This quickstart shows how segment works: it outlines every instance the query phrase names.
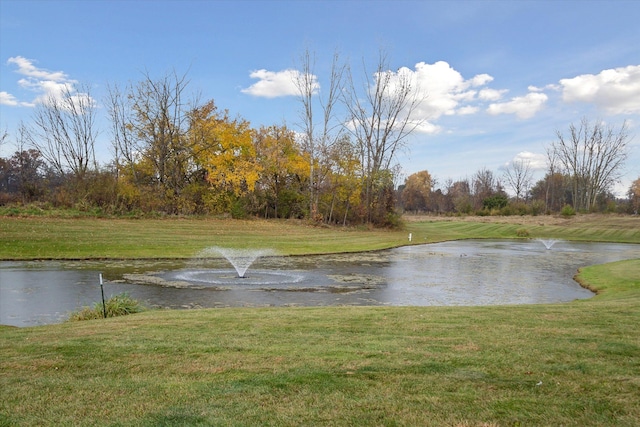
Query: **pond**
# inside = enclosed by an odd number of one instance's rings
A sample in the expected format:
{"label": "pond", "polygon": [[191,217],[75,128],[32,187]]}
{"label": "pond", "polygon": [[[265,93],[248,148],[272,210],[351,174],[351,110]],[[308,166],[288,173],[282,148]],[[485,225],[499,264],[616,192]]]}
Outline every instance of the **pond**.
{"label": "pond", "polygon": [[640,257],[640,245],[558,241],[548,250],[542,242],[533,240],[466,240],[403,247],[389,250],[363,253],[291,257],[272,255],[259,258],[248,269],[245,278],[239,278],[225,258],[183,260],[143,261],[0,261],[0,325],[29,326],[65,321],[70,312],[100,301],[99,273],[105,277],[104,290],[107,297],[125,292],[148,307],[179,309],[213,307],[321,306],[332,305],[406,306],[483,305],[532,304],[562,302],[592,297],[593,293],[579,286],[573,279],[577,269],[584,266]]}

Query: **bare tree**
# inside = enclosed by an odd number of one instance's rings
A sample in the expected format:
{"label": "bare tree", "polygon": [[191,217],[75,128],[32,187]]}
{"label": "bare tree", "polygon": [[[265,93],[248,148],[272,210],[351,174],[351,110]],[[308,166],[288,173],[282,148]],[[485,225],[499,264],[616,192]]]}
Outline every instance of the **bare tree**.
{"label": "bare tree", "polygon": [[0,132],[0,148],[8,140],[9,136],[8,130],[6,128],[5,130]]}
{"label": "bare tree", "polygon": [[10,160],[12,168],[15,172],[16,189],[21,195],[23,203],[27,203],[40,194],[42,190],[42,184],[41,179],[43,171],[45,165],[40,152],[36,149],[26,149],[28,130],[27,126],[20,121],[17,132],[16,146],[17,150],[14,155]]}
{"label": "bare tree", "polygon": [[71,172],[76,179],[82,181],[91,166],[96,167],[95,158],[95,141],[98,133],[95,126],[96,108],[95,100],[91,97],[88,87],[84,86],[77,92],[68,87],[64,88],[59,96],[50,95],[44,102],[38,105],[34,113],[33,126],[28,133],[27,137],[32,146],[38,149],[51,167],[61,174]]}
{"label": "bare tree", "polygon": [[519,201],[521,197],[526,196],[532,182],[533,173],[531,169],[530,161],[526,160],[517,160],[512,162],[511,162],[504,172],[504,178],[506,182],[512,189],[515,193],[516,197],[516,201]]}
{"label": "bare tree", "polygon": [[[314,72],[314,57],[307,49],[301,59],[301,72],[297,74],[294,82],[298,89],[302,106],[301,119],[304,132],[303,150],[310,155],[309,197],[311,217],[315,217],[318,211],[319,190],[322,186],[322,181],[329,171],[330,165],[329,161],[331,148],[340,138],[342,133],[341,121],[336,120],[334,110],[339,98],[346,66],[340,63],[338,52],[334,54],[331,67],[328,90],[320,94],[320,87]],[[318,99],[319,105],[321,109],[319,118],[316,114],[314,98]]]}
{"label": "bare tree", "polygon": [[499,186],[493,172],[484,167],[475,173],[472,179],[472,187],[474,203],[474,208],[478,209],[482,208],[484,200],[492,196],[496,193]]}
{"label": "bare tree", "polygon": [[143,179],[149,183],[153,183],[163,196],[177,195],[185,185],[190,166],[191,156],[186,140],[190,107],[184,99],[184,92],[188,84],[186,74],[180,76],[175,71],[155,80],[146,72],[142,80],[128,87],[124,93],[116,86],[110,87],[106,102],[111,120],[113,139],[112,149],[118,167],[126,167],[137,184],[141,184]]}
{"label": "bare tree", "polygon": [[386,52],[380,51],[377,68],[371,77],[365,69],[366,82],[363,95],[356,89],[351,72],[348,73],[348,81],[344,93],[344,101],[350,115],[347,127],[352,134],[359,150],[364,171],[364,198],[366,205],[367,221],[372,222],[377,198],[376,182],[382,182],[381,173],[389,171],[392,162],[399,151],[405,148],[407,139],[421,123],[412,116],[421,103],[420,92],[407,72],[390,72]]}
{"label": "bare tree", "polygon": [[578,127],[571,123],[569,130],[569,136],[565,137],[562,132],[557,131],[557,139],[552,144],[550,149],[562,168],[564,173],[570,175],[574,208],[588,210],[595,205],[598,195],[608,191],[619,179],[625,162],[628,156],[628,147],[630,140],[625,121],[619,129],[612,126],[606,126],[602,121],[598,121],[593,125],[584,117]]}
{"label": "bare tree", "polygon": [[129,125],[131,108],[127,102],[128,97],[117,85],[113,86],[108,85],[108,92],[105,103],[111,123],[112,143],[112,149],[114,157],[116,176],[119,177],[121,167],[126,165],[131,169],[132,175],[137,180],[134,166],[136,161],[135,157],[136,149],[132,133],[132,129]]}

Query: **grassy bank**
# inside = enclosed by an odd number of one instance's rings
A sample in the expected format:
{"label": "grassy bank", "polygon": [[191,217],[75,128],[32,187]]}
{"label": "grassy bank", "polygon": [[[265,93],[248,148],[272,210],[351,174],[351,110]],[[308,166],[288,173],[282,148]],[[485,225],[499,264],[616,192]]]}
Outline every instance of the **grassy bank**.
{"label": "grassy bank", "polygon": [[[359,307],[220,309],[177,311],[152,311],[130,316],[29,328],[0,327],[0,425],[137,426],[184,425],[293,425],[600,426],[636,426],[640,415],[640,259],[585,268],[578,279],[600,293],[594,298],[565,304],[493,307]],[[327,229],[286,222],[195,220],[62,220],[0,219],[0,258],[73,257],[181,257],[211,244],[269,246],[286,253],[371,249],[405,243],[409,231],[417,242],[467,238],[515,237],[524,227],[531,237],[550,237],[566,239],[640,241],[638,226],[629,227],[628,219],[594,217],[546,223],[541,220],[526,222],[414,221],[398,232]],[[63,241],[81,235],[86,241],[81,244]]]}
{"label": "grassy bank", "polygon": [[585,269],[583,278],[596,288],[600,279],[616,276],[625,282],[620,289],[610,280],[604,293],[591,300],[567,304],[507,307],[372,308],[350,307],[262,309],[223,309],[149,312],[118,318],[21,329],[0,328],[0,425],[429,425],[475,426],[520,425],[633,426],[640,417],[640,309],[639,259]]}
{"label": "grassy bank", "polygon": [[412,243],[424,243],[465,238],[496,238],[551,237],[561,239],[640,243],[640,218],[625,216],[584,215],[567,219],[548,217],[508,217],[424,218],[408,221],[402,230],[373,230],[315,226],[295,221],[283,221],[203,219],[104,219],[96,218],[0,217],[0,259],[12,259],[159,258],[189,258],[208,246],[271,248],[282,254],[307,254],[347,252],[381,249],[408,244],[408,233],[412,233]]}

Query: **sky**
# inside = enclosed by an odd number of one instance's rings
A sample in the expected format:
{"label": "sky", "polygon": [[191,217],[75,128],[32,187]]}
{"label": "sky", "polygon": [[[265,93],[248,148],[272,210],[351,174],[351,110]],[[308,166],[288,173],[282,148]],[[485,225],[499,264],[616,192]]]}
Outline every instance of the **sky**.
{"label": "sky", "polygon": [[529,161],[539,180],[545,172],[545,152],[559,131],[566,135],[571,124],[578,125],[583,118],[620,128],[625,120],[632,138],[624,175],[614,191],[622,197],[640,172],[640,1],[402,1],[331,1],[109,0],[0,0],[0,131],[8,131],[10,138],[0,149],[0,155],[7,156],[14,152],[15,130],[21,121],[28,124],[38,103],[65,88],[80,96],[88,92],[98,105],[98,158],[105,163],[111,159],[109,130],[104,102],[109,84],[122,86],[142,80],[145,74],[160,78],[170,73],[187,74],[189,92],[251,122],[254,127],[285,124],[301,131],[301,105],[290,78],[300,67],[302,55],[308,50],[315,59],[313,71],[318,83],[318,100],[327,91],[331,62],[335,53],[351,68],[356,84],[362,86],[377,64],[380,51],[387,53],[390,71],[410,73],[425,98],[419,110],[423,125],[407,140],[407,149],[398,156],[404,177],[425,169],[440,182],[469,178],[482,169],[492,170],[498,178],[513,161]]}

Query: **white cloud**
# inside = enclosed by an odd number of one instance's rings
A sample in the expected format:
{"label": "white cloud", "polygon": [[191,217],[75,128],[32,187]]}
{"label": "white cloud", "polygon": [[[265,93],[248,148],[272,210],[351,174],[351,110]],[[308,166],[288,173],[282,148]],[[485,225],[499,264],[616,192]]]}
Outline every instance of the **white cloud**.
{"label": "white cloud", "polygon": [[459,115],[468,115],[475,114],[478,110],[479,112],[479,107],[466,105],[462,107],[455,111]]}
{"label": "white cloud", "polygon": [[15,106],[19,105],[19,103],[17,99],[12,95],[4,91],[0,91],[0,105]]}
{"label": "white cloud", "polygon": [[536,92],[531,92],[524,96],[511,98],[511,100],[507,102],[490,104],[487,110],[488,113],[492,115],[505,114],[514,114],[523,119],[527,119],[533,117],[544,105],[548,99],[547,94]]}
{"label": "white cloud", "polygon": [[481,86],[485,85],[490,82],[494,79],[493,77],[487,74],[481,74],[474,76],[470,81],[471,85],[475,87],[476,86]]}
{"label": "white cloud", "polygon": [[479,91],[478,97],[483,100],[490,101],[496,101],[502,98],[502,95],[507,92],[509,91],[505,89],[501,90],[486,88]]}
{"label": "white cloud", "polygon": [[[17,83],[21,87],[36,94],[34,99],[28,102],[24,101],[20,101],[13,95],[3,91],[0,97],[0,101],[3,105],[18,106],[33,106],[39,103],[45,103],[52,99],[58,100],[67,95],[71,95],[76,99],[82,98],[87,100],[88,94],[77,93],[75,88],[78,82],[69,78],[67,74],[61,71],[54,72],[39,68],[34,65],[34,61],[20,56],[8,58],[7,64],[16,65],[18,70],[14,71],[22,76]],[[95,100],[89,98],[88,100],[95,105]]]}
{"label": "white cloud", "polygon": [[603,70],[598,75],[590,74],[579,75],[573,78],[559,80],[562,87],[562,97],[565,102],[584,102],[593,103],[609,114],[635,114],[640,113],[640,65],[632,65],[625,67]]}
{"label": "white cloud", "polygon": [[[302,75],[298,70],[291,69],[275,72],[263,69],[252,72],[249,76],[253,79],[260,80],[247,88],[240,91],[253,96],[271,98],[286,96],[298,96],[300,92],[296,82]],[[320,86],[315,75],[311,76],[314,92],[318,91]]]}
{"label": "white cloud", "polygon": [[535,153],[524,151],[517,154],[512,160],[512,162],[519,162],[521,161],[529,164],[530,168],[533,170],[545,170],[547,166],[547,157],[543,154]]}
{"label": "white cloud", "polygon": [[[413,70],[406,67],[401,68],[394,76],[402,74],[409,77],[415,85],[421,91],[420,98],[424,99],[415,115],[432,120],[436,120],[442,116],[461,115],[475,114],[480,109],[474,104],[481,100],[478,93],[490,94],[492,89],[482,89],[478,92],[476,88],[483,86],[492,81],[493,77],[487,74],[478,74],[469,79],[465,79],[460,73],[444,61],[439,61],[432,64],[421,62],[417,63]],[[505,91],[495,91],[496,95]]]}
{"label": "white cloud", "polygon": [[17,73],[33,79],[52,81],[67,81],[68,77],[65,73],[60,71],[54,72],[38,68],[33,63],[33,61],[18,55],[17,57],[8,58],[7,64],[16,64],[18,67]]}
{"label": "white cloud", "polygon": [[416,132],[422,133],[425,134],[432,135],[440,133],[443,129],[441,127],[432,123],[428,121],[422,121],[416,128]]}

